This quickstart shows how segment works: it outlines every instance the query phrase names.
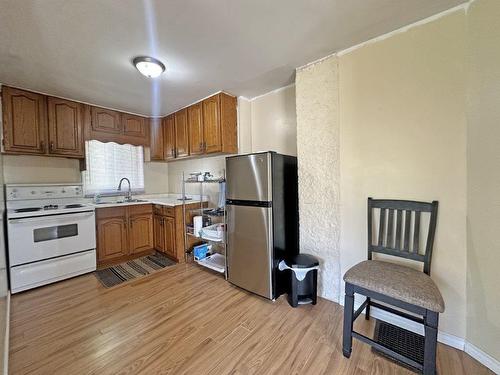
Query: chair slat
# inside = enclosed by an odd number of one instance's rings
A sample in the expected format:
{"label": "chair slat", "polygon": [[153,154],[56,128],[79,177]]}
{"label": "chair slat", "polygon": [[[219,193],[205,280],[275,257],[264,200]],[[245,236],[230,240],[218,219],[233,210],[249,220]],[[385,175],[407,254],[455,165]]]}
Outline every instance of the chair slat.
{"label": "chair slat", "polygon": [[413,249],[412,251],[417,254],[419,254],[419,248],[420,228],[420,220],[421,212],[419,211],[415,211],[414,230]]}
{"label": "chair slat", "polygon": [[388,221],[387,238],[387,242],[386,246],[391,248],[394,247],[394,210],[390,209],[389,208]]}
{"label": "chair slat", "polygon": [[402,210],[399,210],[398,208],[397,213],[396,233],[396,243],[394,247],[396,249],[401,249],[401,238],[402,218]]}
{"label": "chair slat", "polygon": [[386,219],[385,221],[386,213],[386,209],[381,209],[380,212],[379,230],[378,243],[379,247],[384,245],[385,225]]}
{"label": "chair slat", "polygon": [[408,210],[407,210],[405,212],[405,226],[404,239],[404,243],[403,250],[409,252],[410,250],[409,244],[410,242],[410,230],[412,211]]}

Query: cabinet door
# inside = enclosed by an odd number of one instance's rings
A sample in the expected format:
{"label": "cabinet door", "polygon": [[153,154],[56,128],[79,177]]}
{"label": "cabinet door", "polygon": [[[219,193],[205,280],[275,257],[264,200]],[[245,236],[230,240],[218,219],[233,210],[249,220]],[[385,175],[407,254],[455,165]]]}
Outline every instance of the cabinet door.
{"label": "cabinet door", "polygon": [[163,140],[164,148],[164,159],[166,160],[175,159],[175,149],[176,145],[175,140],[175,115],[169,115],[163,119],[163,130],[164,142]]}
{"label": "cabinet door", "polygon": [[122,115],[122,119],[123,135],[128,136],[142,138],[146,138],[148,134],[147,129],[146,119],[143,117],[135,115],[123,113]]}
{"label": "cabinet door", "polygon": [[47,130],[46,101],[46,97],[42,95],[12,88],[6,86],[2,87],[3,118],[4,150],[7,152],[15,152],[27,154],[44,154],[46,151],[46,134]]}
{"label": "cabinet door", "polygon": [[188,114],[189,145],[190,155],[198,155],[203,154],[204,149],[203,146],[203,133],[202,110],[202,103],[198,103],[191,106],[187,108]]}
{"label": "cabinet door", "polygon": [[127,226],[127,221],[125,216],[120,217],[114,217],[99,219],[97,222],[97,232],[98,236],[97,240],[98,254],[98,261],[101,262],[110,260],[128,255]]}
{"label": "cabinet door", "polygon": [[177,257],[175,249],[175,218],[165,216],[163,219],[164,234],[165,252],[173,257]]}
{"label": "cabinet door", "polygon": [[176,150],[176,154],[175,152],[177,158],[181,157],[185,157],[189,155],[188,125],[187,120],[187,109],[183,109],[175,113],[175,130]]}
{"label": "cabinet door", "polygon": [[157,160],[161,161],[164,160],[164,155],[163,124],[163,120],[159,118],[155,118],[150,120],[150,132],[151,136],[150,143],[150,160]]}
{"label": "cabinet door", "polygon": [[204,144],[204,151],[208,153],[222,152],[222,138],[221,133],[220,110],[219,112],[220,104],[220,99],[219,95],[216,95],[207,99],[202,102],[203,106]]}
{"label": "cabinet door", "polygon": [[118,134],[122,132],[122,127],[120,114],[119,112],[103,108],[95,107],[91,107],[91,122],[92,130],[98,132],[113,133]]}
{"label": "cabinet door", "polygon": [[69,157],[84,158],[83,135],[83,104],[52,97],[48,97],[48,117],[49,139],[49,154],[58,155]]}
{"label": "cabinet door", "polygon": [[165,252],[164,240],[163,221],[163,216],[159,215],[154,215],[154,248],[159,251],[164,252]]}
{"label": "cabinet door", "polygon": [[153,218],[152,214],[144,214],[138,215],[130,216],[129,221],[129,232],[130,250],[130,254],[136,253],[149,250],[154,247],[153,226]]}

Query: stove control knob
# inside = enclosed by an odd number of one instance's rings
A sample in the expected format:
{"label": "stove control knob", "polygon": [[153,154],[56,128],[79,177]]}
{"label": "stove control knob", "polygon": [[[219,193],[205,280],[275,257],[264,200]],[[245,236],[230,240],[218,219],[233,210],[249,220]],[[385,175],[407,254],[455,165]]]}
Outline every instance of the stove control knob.
{"label": "stove control knob", "polygon": [[31,193],[32,195],[36,194],[36,191],[32,190]]}

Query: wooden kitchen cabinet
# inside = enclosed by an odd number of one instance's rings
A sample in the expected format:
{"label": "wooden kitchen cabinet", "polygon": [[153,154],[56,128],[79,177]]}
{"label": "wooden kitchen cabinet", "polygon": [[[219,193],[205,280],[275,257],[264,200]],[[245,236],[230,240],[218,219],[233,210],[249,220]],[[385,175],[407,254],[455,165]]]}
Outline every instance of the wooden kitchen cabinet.
{"label": "wooden kitchen cabinet", "polygon": [[56,155],[68,157],[83,158],[84,154],[83,125],[83,113],[84,109],[83,104],[67,100],[53,97],[48,97],[47,108],[48,106],[48,123],[49,155]]}
{"label": "wooden kitchen cabinet", "polygon": [[90,140],[96,140],[104,142],[115,142],[121,144],[126,144],[150,146],[149,120],[144,117],[127,113],[123,113],[118,111],[88,105],[90,114],[88,118],[86,130],[85,139]]}
{"label": "wooden kitchen cabinet", "polygon": [[154,247],[153,224],[153,217],[152,212],[150,209],[149,212],[137,213],[129,213],[129,232],[130,254],[134,254],[152,249]]}
{"label": "wooden kitchen cabinet", "polygon": [[104,108],[96,107],[92,106],[90,110],[91,110],[91,129],[95,132],[99,133],[100,132],[105,133],[120,134],[122,131],[122,126],[120,112]]}
{"label": "wooden kitchen cabinet", "polygon": [[164,150],[164,159],[168,161],[168,160],[175,159],[175,149],[176,145],[175,140],[175,115],[169,115],[164,118],[163,123]]}
{"label": "wooden kitchen cabinet", "polygon": [[164,121],[160,118],[154,118],[150,120],[150,132],[151,136],[150,145],[150,159],[153,161],[160,161],[164,160],[164,138],[163,134],[164,130]]}
{"label": "wooden kitchen cabinet", "polygon": [[9,87],[3,85],[2,90],[3,122],[3,151],[9,153],[32,154],[45,154],[47,151],[46,139],[47,135],[47,106],[46,97],[43,95]]}
{"label": "wooden kitchen cabinet", "polygon": [[176,253],[175,240],[175,218],[162,215],[155,215],[155,249],[168,255],[172,258],[179,260]]}
{"label": "wooden kitchen cabinet", "polygon": [[96,212],[97,226],[96,224],[97,240],[97,263],[107,263],[127,256],[129,252],[128,235],[128,223],[126,209],[125,207],[97,209]]}
{"label": "wooden kitchen cabinet", "polygon": [[202,101],[203,109],[203,126],[204,148],[204,153],[237,153],[237,131],[236,98],[224,93],[217,94]]}
{"label": "wooden kitchen cabinet", "polygon": [[97,262],[99,266],[122,262],[131,259],[152,253],[155,246],[154,242],[153,213],[151,204],[146,204],[142,205],[132,205],[120,207],[96,208],[97,255]]}
{"label": "wooden kitchen cabinet", "polygon": [[181,158],[189,156],[189,136],[187,114],[187,109],[183,109],[175,113],[175,144],[176,142],[175,151],[175,158]]}
{"label": "wooden kitchen cabinet", "polygon": [[203,154],[204,150],[204,131],[202,113],[202,103],[198,103],[188,107],[187,111],[189,138],[189,145],[190,155],[198,155]]}
{"label": "wooden kitchen cabinet", "polygon": [[140,116],[124,113],[123,112],[121,121],[122,121],[123,132],[124,136],[129,137],[135,137],[143,139],[147,137],[148,133],[147,129],[146,118]]}

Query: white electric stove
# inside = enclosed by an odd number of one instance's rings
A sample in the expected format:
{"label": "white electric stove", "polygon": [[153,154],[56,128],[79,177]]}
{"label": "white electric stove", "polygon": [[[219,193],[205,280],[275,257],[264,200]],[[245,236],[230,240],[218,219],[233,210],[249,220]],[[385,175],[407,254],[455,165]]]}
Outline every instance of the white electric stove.
{"label": "white electric stove", "polygon": [[95,207],[84,200],[82,184],[7,184],[5,191],[6,195],[8,246],[11,292],[15,293],[89,272],[95,271],[96,265]]}

